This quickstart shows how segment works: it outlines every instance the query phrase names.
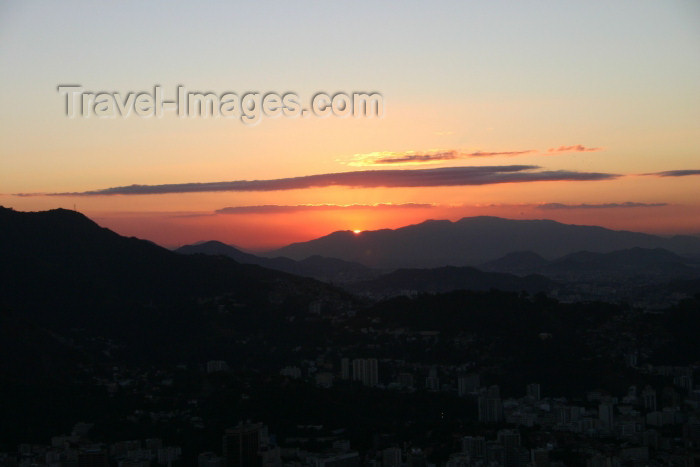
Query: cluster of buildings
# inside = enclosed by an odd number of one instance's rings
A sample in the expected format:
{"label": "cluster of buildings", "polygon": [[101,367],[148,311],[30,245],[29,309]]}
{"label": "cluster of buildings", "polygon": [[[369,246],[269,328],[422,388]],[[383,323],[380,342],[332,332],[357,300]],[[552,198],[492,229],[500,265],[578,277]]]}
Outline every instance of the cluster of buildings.
{"label": "cluster of buildings", "polygon": [[[464,438],[462,451],[451,455],[449,466],[488,465],[524,466],[553,465],[549,460],[549,452],[557,447],[557,438],[574,437],[581,457],[586,458],[594,465],[638,465],[652,465],[660,459],[685,466],[700,461],[700,389],[694,388],[693,367],[663,366],[649,367],[640,372],[663,377],[666,383],[658,389],[647,384],[642,387],[630,386],[624,395],[614,396],[602,391],[590,391],[585,398],[571,401],[564,397],[543,397],[540,383],[527,384],[521,398],[504,397],[498,385],[482,385],[482,377],[476,372],[459,373],[457,368],[433,366],[428,367],[421,388],[428,391],[444,391],[466,398],[476,404],[478,421],[485,427],[511,427],[499,430],[496,439],[490,440],[483,436],[468,436]],[[318,376],[322,374],[330,386],[333,376],[347,382],[359,382],[366,386],[392,390],[414,390],[418,386],[413,372],[388,368],[392,381],[379,381],[378,359],[355,359],[341,358],[339,374],[326,369],[321,373],[309,373],[309,380],[321,386]],[[521,446],[520,430],[543,433],[546,442],[527,448]],[[442,383],[440,376],[448,372],[457,373]],[[297,379],[304,377],[300,368],[294,366]],[[404,453],[401,465],[405,465],[409,454]],[[393,361],[385,360],[382,366],[389,367]]]}
{"label": "cluster of buildings", "polygon": [[123,441],[110,444],[91,442],[88,437],[92,424],[77,423],[70,435],[63,435],[52,437],[50,445],[22,444],[18,447],[18,452],[12,454],[6,453],[0,454],[0,466],[7,467],[148,467],[155,465],[169,466],[181,465],[182,449],[178,446],[166,446],[161,439],[154,438],[142,440],[135,440]]}
{"label": "cluster of buildings", "polygon": [[[645,382],[614,395],[607,391],[590,391],[584,398],[552,397],[535,381],[518,390],[516,397],[489,379],[498,364],[487,368],[474,349],[475,336],[464,332],[448,342],[436,331],[379,330],[371,328],[361,328],[362,340],[349,347],[318,347],[279,371],[279,375],[330,390],[339,385],[355,385],[373,391],[425,392],[428,398],[434,393],[474,409],[474,414],[443,442],[450,446],[443,457],[448,467],[488,466],[533,467],[569,465],[564,452],[590,467],[617,466],[700,465],[700,388],[695,387],[696,366],[640,366],[639,360],[644,360],[644,351],[630,350],[631,337],[603,330],[591,334],[601,352],[623,360],[627,368]],[[17,452],[0,454],[0,466],[101,467],[127,467],[196,465],[202,467],[430,467],[438,446],[431,441],[418,446],[400,438],[376,445],[371,449],[352,449],[344,433],[277,440],[263,423],[245,422],[221,432],[221,449],[215,452],[183,453],[182,447],[154,439],[131,440],[98,445],[88,440],[89,425],[79,423],[70,435],[52,437],[50,445],[20,445]],[[141,410],[125,415],[126,420],[168,424],[178,423],[199,431],[204,428],[196,394],[186,394],[177,389],[177,371],[141,370],[113,367],[110,375],[90,375],[95,384],[105,387],[109,394],[130,394],[150,403],[173,400],[173,409],[160,412]],[[399,350],[410,345],[427,349],[441,346],[471,357],[460,364],[436,364],[428,357],[420,362],[376,357],[392,353],[381,346],[388,341]],[[184,368],[177,370],[206,379],[210,374],[233,371],[225,360],[209,360],[194,373]],[[325,316],[319,303],[310,307],[311,316]]]}

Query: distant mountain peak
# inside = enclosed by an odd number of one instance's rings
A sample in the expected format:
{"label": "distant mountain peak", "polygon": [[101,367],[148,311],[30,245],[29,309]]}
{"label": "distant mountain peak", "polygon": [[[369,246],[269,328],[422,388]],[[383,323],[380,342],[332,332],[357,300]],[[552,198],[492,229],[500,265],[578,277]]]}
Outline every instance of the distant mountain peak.
{"label": "distant mountain peak", "polygon": [[[370,267],[383,269],[478,265],[501,258],[515,251],[527,251],[546,260],[551,260],[572,253],[585,250],[602,253],[633,248],[663,248],[677,254],[700,254],[700,239],[690,237],[676,238],[666,238],[644,233],[612,230],[603,227],[565,224],[550,220],[530,219],[509,219],[491,216],[464,217],[456,222],[432,219],[420,223],[395,229],[364,231],[361,236],[348,231],[339,231],[311,241],[296,243],[268,253],[267,256],[284,256],[299,260],[314,255],[337,258],[353,262],[358,262]],[[530,255],[530,260],[540,260]]]}

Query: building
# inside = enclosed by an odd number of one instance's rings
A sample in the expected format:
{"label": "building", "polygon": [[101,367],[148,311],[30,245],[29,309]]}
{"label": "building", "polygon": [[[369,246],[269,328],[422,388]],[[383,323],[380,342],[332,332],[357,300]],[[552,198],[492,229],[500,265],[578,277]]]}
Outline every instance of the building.
{"label": "building", "polygon": [[407,459],[407,467],[426,467],[426,457],[424,452],[419,448],[413,448],[408,452]]}
{"label": "building", "polygon": [[159,464],[166,465],[170,465],[180,460],[181,455],[182,451],[179,446],[169,446],[158,449],[157,459]]}
{"label": "building", "polygon": [[458,384],[458,396],[464,396],[477,393],[480,387],[480,376],[477,374],[468,374],[466,375],[460,375],[457,382]]}
{"label": "building", "polygon": [[455,453],[450,456],[448,461],[444,467],[469,467],[473,464],[470,459],[468,454],[464,453]]}
{"label": "building", "polygon": [[494,385],[482,391],[478,399],[478,414],[480,422],[491,423],[498,423],[503,421],[503,407],[500,395],[500,389],[498,385]]}
{"label": "building", "polygon": [[540,385],[537,383],[531,383],[526,386],[526,396],[530,399],[535,401],[539,401],[541,398],[540,389]]}
{"label": "building", "polygon": [[312,467],[358,467],[360,462],[359,453],[356,451],[349,451],[351,452],[323,454],[310,457],[307,459],[307,463]]}
{"label": "building", "polygon": [[[521,443],[521,436],[519,430],[508,429],[498,430],[497,437],[498,443],[503,446],[504,464],[506,467],[511,466],[516,466],[520,465],[520,460],[522,456]],[[529,457],[527,451],[525,456]]]}
{"label": "building", "polygon": [[398,374],[397,379],[397,383],[403,388],[413,388],[414,386],[414,378],[412,374],[407,372],[403,372]]}
{"label": "building", "polygon": [[402,453],[400,448],[396,447],[392,447],[382,450],[382,467],[401,467],[402,463]]}
{"label": "building", "polygon": [[350,378],[350,362],[348,358],[342,358],[341,361],[341,379],[344,380],[349,380]]}
{"label": "building", "polygon": [[267,428],[261,423],[241,423],[234,428],[227,429],[223,437],[223,454],[225,467],[262,467],[262,458],[260,454],[261,448],[266,447],[267,443]]}
{"label": "building", "polygon": [[429,371],[428,375],[425,380],[425,389],[432,391],[440,391],[440,382],[437,371],[437,367],[432,367]]}
{"label": "building", "polygon": [[494,464],[500,466],[505,466],[506,461],[505,448],[501,444],[496,441],[488,441],[486,444],[486,461],[490,464]]}
{"label": "building", "polygon": [[509,429],[503,429],[498,431],[497,436],[497,441],[501,444],[506,448],[521,447],[521,436],[519,430]]}
{"label": "building", "polygon": [[224,372],[229,371],[229,367],[225,361],[221,360],[212,360],[207,362],[206,367],[207,373]]}
{"label": "building", "polygon": [[280,371],[280,375],[288,377],[294,379],[300,379],[302,375],[302,372],[300,368],[296,366],[287,366]]}
{"label": "building", "polygon": [[324,388],[328,388],[332,387],[333,383],[333,374],[329,372],[320,372],[315,375],[315,379],[316,385]]}
{"label": "building", "polygon": [[549,452],[545,449],[531,449],[531,463],[533,467],[549,467],[550,463],[549,458]]}
{"label": "building", "polygon": [[87,448],[78,454],[77,465],[79,467],[109,467],[109,457],[107,452],[105,449],[96,446]]}
{"label": "building", "polygon": [[318,300],[310,303],[308,307],[308,312],[311,314],[316,315],[320,315],[322,312],[323,305],[322,301]]}
{"label": "building", "polygon": [[614,407],[611,401],[603,401],[599,406],[599,420],[602,428],[606,430],[611,430],[614,425]]}
{"label": "building", "polygon": [[466,436],[462,438],[461,444],[462,446],[462,451],[469,454],[471,460],[484,459],[486,455],[486,439],[482,436],[475,437],[471,436]]}
{"label": "building", "polygon": [[224,467],[224,459],[218,456],[212,452],[206,452],[198,454],[198,467]]}
{"label": "building", "polygon": [[646,410],[652,412],[657,410],[657,401],[656,392],[651,386],[647,385],[642,391],[641,394],[642,402]]}
{"label": "building", "polygon": [[364,386],[375,387],[378,383],[378,362],[376,358],[370,358],[366,359],[354,359],[352,362],[352,381],[361,381]]}

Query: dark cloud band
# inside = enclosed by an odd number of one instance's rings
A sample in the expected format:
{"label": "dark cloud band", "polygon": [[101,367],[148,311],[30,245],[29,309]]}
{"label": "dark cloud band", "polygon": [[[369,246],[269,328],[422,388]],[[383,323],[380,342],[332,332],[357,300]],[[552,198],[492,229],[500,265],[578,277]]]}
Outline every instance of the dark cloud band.
{"label": "dark cloud band", "polygon": [[536,208],[546,210],[557,210],[580,209],[599,209],[622,208],[635,208],[658,207],[668,206],[668,203],[650,203],[628,202],[622,203],[581,204],[546,203],[538,205]]}
{"label": "dark cloud band", "polygon": [[620,177],[615,174],[561,170],[555,171],[541,171],[539,166],[529,165],[509,165],[505,166],[480,166],[406,170],[373,170],[323,174],[265,180],[250,180],[152,185],[132,185],[81,192],[68,192],[44,194],[51,196],[147,195],[160,194],[235,191],[260,192],[341,186],[358,188],[463,186],[548,181],[589,181],[610,180]]}
{"label": "dark cloud band", "polygon": [[683,170],[675,170],[644,174],[646,175],[650,175],[662,177],[680,177],[687,176],[700,175],[700,170],[696,169],[687,169]]}
{"label": "dark cloud band", "polygon": [[431,204],[414,203],[390,204],[386,203],[370,205],[355,204],[347,205],[324,204],[312,205],[273,205],[241,206],[227,207],[214,211],[218,214],[257,214],[280,213],[308,211],[325,211],[342,210],[365,209],[379,210],[402,209],[423,209],[435,207]]}

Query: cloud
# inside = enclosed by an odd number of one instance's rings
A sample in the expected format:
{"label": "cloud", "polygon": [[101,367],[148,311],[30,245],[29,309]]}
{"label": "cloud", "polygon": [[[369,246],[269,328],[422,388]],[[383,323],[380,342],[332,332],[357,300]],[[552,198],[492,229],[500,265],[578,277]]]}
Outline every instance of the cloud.
{"label": "cloud", "polygon": [[460,154],[453,149],[448,151],[441,151],[429,153],[415,153],[411,151],[402,153],[386,152],[374,153],[355,155],[356,160],[353,161],[348,165],[357,166],[392,164],[426,163],[437,162],[447,160],[453,160],[459,158]]}
{"label": "cloud", "polygon": [[484,152],[478,151],[466,154],[467,157],[480,157],[503,156],[511,156],[527,154],[537,152],[534,150],[523,150],[519,151],[515,151],[495,152]]}
{"label": "cloud", "polygon": [[381,209],[379,210],[400,209],[432,208],[436,206],[432,204],[416,203],[403,203],[399,204],[385,203],[377,204],[352,204],[348,205],[326,204],[283,205],[268,205],[227,207],[214,211],[218,214],[254,214],[283,213],[305,211],[324,211],[341,210],[364,209]]}
{"label": "cloud", "polygon": [[[398,152],[374,152],[363,154],[355,154],[347,164],[351,166],[356,166],[361,167],[365,166],[388,165],[411,165],[437,163],[444,161],[477,157],[515,156],[527,154],[538,153],[535,149],[504,151],[473,151],[471,152],[452,149],[450,150],[441,150],[421,152],[412,151]],[[550,154],[570,152],[590,152],[599,151],[603,149],[599,147],[592,148],[579,145],[561,146],[557,148],[551,148],[544,154]]]}
{"label": "cloud", "polygon": [[621,208],[636,208],[657,207],[668,206],[668,203],[650,203],[628,202],[622,203],[583,204],[546,203],[535,206],[539,209],[547,210],[570,209],[598,209]]}
{"label": "cloud", "polygon": [[375,152],[364,154],[355,154],[347,165],[354,166],[395,165],[409,165],[435,163],[450,160],[478,157],[507,156],[513,156],[537,152],[532,150],[489,152],[475,151],[477,152],[467,152],[455,150],[441,150],[430,152],[417,152],[413,151],[399,152]]}
{"label": "cloud", "polygon": [[548,153],[571,152],[593,152],[600,151],[604,148],[599,147],[593,148],[589,148],[579,144],[578,145],[568,146],[561,146],[557,148],[552,148],[548,149]]}
{"label": "cloud", "polygon": [[650,175],[662,177],[680,177],[685,176],[700,175],[700,170],[696,169],[686,169],[684,170],[676,170],[666,171],[653,173],[643,174],[646,175]]}
{"label": "cloud", "polygon": [[250,180],[152,185],[131,185],[80,192],[44,193],[45,196],[91,196],[114,195],[138,195],[211,192],[263,192],[339,186],[359,188],[462,186],[548,181],[592,181],[616,179],[621,175],[614,174],[560,170],[556,171],[541,171],[539,166],[529,165],[509,165],[505,166],[474,166],[408,170],[404,169],[356,171],[264,180]]}

